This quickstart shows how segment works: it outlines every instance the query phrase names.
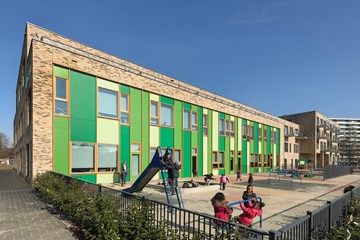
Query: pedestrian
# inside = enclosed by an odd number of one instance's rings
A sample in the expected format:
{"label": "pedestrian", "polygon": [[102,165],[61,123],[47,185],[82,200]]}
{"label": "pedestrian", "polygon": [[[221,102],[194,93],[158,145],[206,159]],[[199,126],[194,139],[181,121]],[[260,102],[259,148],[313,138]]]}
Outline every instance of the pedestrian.
{"label": "pedestrian", "polygon": [[211,180],[216,180],[216,178],[214,178],[212,173],[208,174],[205,174],[204,176],[205,178],[204,179],[206,187],[207,186],[211,184]]}
{"label": "pedestrian", "polygon": [[194,167],[193,171],[193,175],[194,177],[198,177],[198,172]]}
{"label": "pedestrian", "polygon": [[168,173],[168,181],[170,185],[171,188],[170,189],[172,194],[175,194],[175,190],[177,189],[178,185],[179,170],[181,165],[181,162],[177,161],[172,161],[171,158],[170,153],[166,152],[165,155],[164,160],[166,161],[160,160],[160,163],[167,169]]}
{"label": "pedestrian", "polygon": [[[246,191],[243,192],[242,199],[245,200],[256,200],[256,196],[257,197],[255,193],[253,191],[253,187],[252,185],[248,185]],[[245,206],[248,207],[248,202],[245,202]]]}
{"label": "pedestrian", "polygon": [[237,219],[240,223],[241,224],[245,226],[250,226],[251,228],[251,224],[253,220],[256,216],[260,216],[263,214],[263,210],[261,209],[266,205],[262,202],[256,201],[250,201],[248,205],[248,207],[246,207],[244,203],[241,203],[240,206],[243,211],[243,213],[239,215],[238,219]]}
{"label": "pedestrian", "polygon": [[253,185],[253,180],[254,182],[253,177],[252,173],[249,174],[248,183],[249,185]]}
{"label": "pedestrian", "polygon": [[237,176],[236,181],[239,179],[241,182],[242,180],[241,176],[242,177],[241,175],[241,171],[239,170],[237,172]]}
{"label": "pedestrian", "polygon": [[222,174],[220,178],[220,190],[225,190],[226,186],[226,183],[229,182],[230,182],[228,177],[226,176],[224,175],[226,174]]}
{"label": "pedestrian", "polygon": [[[223,193],[219,192],[215,194],[215,195],[211,200],[212,205],[214,209],[215,217],[223,220],[228,222],[231,218],[232,210],[227,207],[228,203],[228,201],[226,201],[225,196]],[[229,225],[224,223],[223,222],[214,220],[214,224],[216,225],[217,232],[219,228],[225,227],[227,233],[229,233]]]}
{"label": "pedestrian", "polygon": [[121,186],[127,185],[126,184],[127,170],[127,166],[125,161],[123,161],[123,163],[121,165]]}

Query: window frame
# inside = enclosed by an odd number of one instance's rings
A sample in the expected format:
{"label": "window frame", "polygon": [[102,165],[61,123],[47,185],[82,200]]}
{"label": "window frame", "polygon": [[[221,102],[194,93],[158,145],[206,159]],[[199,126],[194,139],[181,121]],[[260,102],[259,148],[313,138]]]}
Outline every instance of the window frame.
{"label": "window frame", "polygon": [[[69,173],[72,174],[94,174],[98,173],[97,169],[98,163],[97,154],[97,143],[89,142],[71,141],[70,143],[70,147],[69,151],[70,155],[69,168]],[[93,169],[92,171],[80,172],[74,172],[73,169],[73,148],[73,144],[82,144],[93,145]]]}
{"label": "window frame", "polygon": [[[121,102],[119,100],[119,91],[117,91],[103,87],[99,87],[98,85],[97,90],[97,117],[104,118],[108,119],[119,120],[120,116],[120,106]],[[101,88],[102,89],[109,91],[116,92],[117,94],[117,102],[116,100],[117,106],[117,112],[116,110],[117,117],[105,116],[100,115],[99,110],[99,105],[100,97],[99,93]],[[121,96],[121,93],[120,94]]]}
{"label": "window frame", "polygon": [[[182,113],[183,129],[185,131],[191,131],[192,127],[191,111],[191,110],[184,108],[183,109]],[[188,114],[188,128],[185,128],[185,112],[189,113]]]}
{"label": "window frame", "polygon": [[[203,134],[204,136],[208,136],[208,114],[203,114]],[[204,120],[205,117],[205,122]]]}
{"label": "window frame", "polygon": [[[218,126],[219,130],[219,136],[225,136],[226,132],[225,134],[226,131],[225,126],[226,125],[225,122],[226,120],[224,118],[220,118],[219,116],[219,125],[218,124],[219,128]],[[223,132],[221,132],[221,128],[220,126],[223,125]]]}
{"label": "window frame", "polygon": [[234,137],[235,135],[235,122],[231,120],[229,122],[229,127],[230,131],[229,129],[230,133],[230,137]]}
{"label": "window frame", "polygon": [[[61,116],[69,116],[69,92],[70,94],[69,87],[69,82],[68,78],[66,79],[62,77],[56,76],[54,73],[54,77],[53,92],[54,90],[53,101],[54,107],[53,109],[54,115]],[[66,92],[66,99],[60,98],[57,97],[57,79],[64,80],[66,84],[65,90]],[[56,113],[56,101],[65,102],[67,105],[67,112],[66,114],[62,114]]]}
{"label": "window frame", "polygon": [[[165,103],[161,103],[160,106],[160,117],[159,126],[162,127],[170,128],[174,128],[174,105],[172,105]],[[164,106],[162,105],[170,106],[172,110],[171,113],[171,126],[167,126],[166,124],[166,126],[162,125],[162,119],[161,108]]]}
{"label": "window frame", "polygon": [[[131,107],[130,98],[130,94],[125,93],[121,92],[120,91],[119,102],[120,100],[119,109],[120,112],[119,117],[119,121],[121,125],[128,125],[126,126],[130,125],[131,119],[130,111]],[[127,97],[128,109],[127,111],[123,110],[122,109],[122,105],[121,107],[122,101],[122,97],[123,95]],[[121,114],[123,113],[127,113],[128,117],[128,123],[123,123],[121,119]]]}
{"label": "window frame", "polygon": [[[160,106],[159,102],[152,100],[150,102],[150,112],[149,110],[150,120],[149,118],[150,122],[150,125],[155,126],[159,126],[160,124]],[[157,107],[157,116],[153,116],[151,111],[151,107],[153,103],[155,103]],[[157,121],[157,124],[153,124],[151,120],[153,119],[151,118],[157,119],[158,123]]]}
{"label": "window frame", "polygon": [[[113,144],[109,144],[97,143],[96,146],[97,144],[96,158],[94,159],[96,164],[96,169],[98,170],[95,172],[101,174],[106,173],[118,173],[119,171],[119,153],[119,149],[120,151],[119,145]],[[111,170],[111,168],[110,167],[110,171],[99,171],[99,145],[116,146],[117,150],[116,161],[116,166],[115,170]]]}
{"label": "window frame", "polygon": [[[191,131],[196,132],[198,131],[198,127],[199,123],[198,125],[199,122],[198,117],[198,113],[195,111],[191,111],[191,118],[190,116],[191,120]],[[193,115],[194,113],[196,122],[194,124],[193,121]]]}

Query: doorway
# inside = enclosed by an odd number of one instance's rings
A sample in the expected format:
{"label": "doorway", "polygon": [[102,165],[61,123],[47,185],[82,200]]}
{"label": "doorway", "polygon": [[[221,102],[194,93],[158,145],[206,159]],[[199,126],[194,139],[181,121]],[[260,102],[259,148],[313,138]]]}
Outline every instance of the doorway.
{"label": "doorway", "polygon": [[192,172],[191,173],[195,172],[194,171],[194,169],[196,169],[198,173],[197,164],[197,156],[192,156],[192,170],[191,168]]}

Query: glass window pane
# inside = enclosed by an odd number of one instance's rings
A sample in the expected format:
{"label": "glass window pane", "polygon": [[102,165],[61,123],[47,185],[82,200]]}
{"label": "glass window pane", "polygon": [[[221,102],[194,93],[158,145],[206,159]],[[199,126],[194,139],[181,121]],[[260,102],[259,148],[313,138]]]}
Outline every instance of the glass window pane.
{"label": "glass window pane", "polygon": [[85,172],[94,171],[94,145],[92,144],[78,143],[73,143],[72,146],[72,172]]}
{"label": "glass window pane", "polygon": [[158,103],[156,102],[151,102],[151,116],[155,116],[158,117]]}
{"label": "glass window pane", "polygon": [[139,176],[139,166],[140,158],[139,154],[132,154],[131,160],[131,164],[130,168],[131,170],[131,175],[134,176]]}
{"label": "glass window pane", "polygon": [[121,97],[121,111],[126,111],[128,112],[129,110],[128,95],[122,94]]}
{"label": "glass window pane", "polygon": [[154,125],[158,125],[159,120],[157,119],[159,118],[151,118],[151,124]]}
{"label": "glass window pane", "polygon": [[223,127],[225,127],[224,124],[224,119],[221,119],[220,117],[219,129],[220,135],[224,135],[225,128]]}
{"label": "glass window pane", "polygon": [[152,160],[156,152],[156,148],[150,148],[150,162]]}
{"label": "glass window pane", "polygon": [[116,145],[100,145],[99,143],[98,150],[98,171],[116,171],[117,169],[118,149]]}
{"label": "glass window pane", "polygon": [[207,115],[203,115],[203,125],[204,127],[207,126]]}
{"label": "glass window pane", "polygon": [[212,153],[212,160],[213,162],[217,162],[217,153]]}
{"label": "glass window pane", "polygon": [[208,135],[208,129],[207,128],[203,128],[203,133],[204,135]]}
{"label": "glass window pane", "polygon": [[192,148],[192,154],[196,154],[195,155],[197,154],[197,149],[196,148]]}
{"label": "glass window pane", "polygon": [[224,154],[225,153],[221,152],[219,154],[219,168],[223,168],[224,166]]}
{"label": "glass window pane", "polygon": [[99,93],[98,108],[98,112],[100,116],[115,118],[119,117],[118,116],[118,94],[117,92],[101,88],[99,88]]}
{"label": "glass window pane", "polygon": [[163,104],[161,106],[161,126],[173,127],[173,107],[169,105]]}
{"label": "glass window pane", "polygon": [[192,129],[193,131],[197,131],[197,114],[196,112],[192,112],[191,117],[192,125]]}
{"label": "glass window pane", "polygon": [[183,115],[183,119],[184,129],[189,130],[190,130],[190,110],[184,109]]}
{"label": "glass window pane", "polygon": [[180,163],[180,150],[174,150],[173,160],[175,161],[179,161]]}
{"label": "glass window pane", "polygon": [[125,124],[129,124],[129,118],[128,120],[129,116],[128,117],[129,114],[125,112],[121,112],[121,123]]}
{"label": "glass window pane", "polygon": [[66,80],[58,78],[56,78],[56,98],[60,98],[65,99],[67,98],[66,89]]}
{"label": "glass window pane", "polygon": [[68,113],[68,111],[67,102],[62,101],[58,100],[55,100],[55,112],[56,114],[67,115]]}
{"label": "glass window pane", "polygon": [[140,144],[131,144],[131,151],[140,151]]}

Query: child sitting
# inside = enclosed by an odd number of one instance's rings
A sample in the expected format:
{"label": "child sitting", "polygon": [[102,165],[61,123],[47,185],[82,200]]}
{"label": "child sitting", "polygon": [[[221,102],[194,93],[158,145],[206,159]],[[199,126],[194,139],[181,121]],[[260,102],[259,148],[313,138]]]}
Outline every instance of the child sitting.
{"label": "child sitting", "polygon": [[[214,208],[215,216],[217,218],[221,219],[225,221],[229,221],[229,215],[233,214],[232,213],[232,210],[231,210],[227,207],[228,203],[228,201],[226,201],[225,196],[223,193],[219,192],[215,194],[215,195],[211,200],[211,202]],[[214,221],[214,222],[217,226],[218,227],[224,226],[228,234],[229,231],[229,225],[224,223],[220,221]]]}
{"label": "child sitting", "polygon": [[239,214],[238,220],[242,225],[247,226],[251,226],[251,224],[253,220],[256,216],[261,216],[263,212],[262,209],[265,205],[264,203],[256,201],[252,201],[248,202],[248,207],[246,207],[244,203],[241,203],[240,206],[243,211],[243,212],[240,216]]}
{"label": "child sitting", "polygon": [[[255,200],[257,196],[256,195],[253,191],[253,187],[252,185],[248,185],[247,188],[247,190],[243,192],[242,199],[245,200]],[[248,207],[248,202],[245,202],[245,206]]]}
{"label": "child sitting", "polygon": [[222,174],[222,176],[220,178],[220,190],[225,190],[226,186],[226,183],[229,182],[230,182],[228,177],[226,176],[224,175],[226,174]]}

